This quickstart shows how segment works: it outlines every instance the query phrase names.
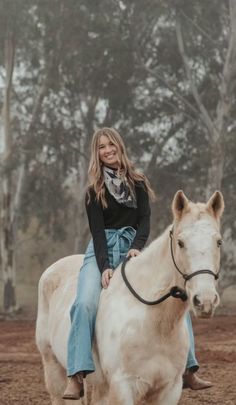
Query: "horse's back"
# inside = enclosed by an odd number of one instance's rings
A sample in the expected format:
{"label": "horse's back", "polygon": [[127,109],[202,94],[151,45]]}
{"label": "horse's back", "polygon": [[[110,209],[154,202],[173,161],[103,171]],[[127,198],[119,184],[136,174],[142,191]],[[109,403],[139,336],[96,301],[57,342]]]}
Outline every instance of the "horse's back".
{"label": "horse's back", "polygon": [[44,271],[39,281],[38,294],[38,310],[36,328],[36,341],[38,348],[42,354],[47,352],[48,348],[52,347],[54,352],[62,353],[61,362],[64,363],[65,359],[66,344],[68,336],[70,318],[69,317],[69,312],[72,304],[75,298],[78,275],[83,261],[83,255],[72,255],[63,258],[54,263]]}

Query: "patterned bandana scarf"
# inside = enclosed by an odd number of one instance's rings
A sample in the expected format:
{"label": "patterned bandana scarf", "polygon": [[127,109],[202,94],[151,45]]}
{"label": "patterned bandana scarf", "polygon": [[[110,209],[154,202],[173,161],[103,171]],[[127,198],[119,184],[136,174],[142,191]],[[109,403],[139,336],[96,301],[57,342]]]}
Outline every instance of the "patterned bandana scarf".
{"label": "patterned bandana scarf", "polygon": [[126,206],[130,208],[137,208],[137,204],[136,197],[132,195],[125,177],[123,178],[118,177],[117,172],[117,170],[104,166],[103,169],[104,178],[105,184],[110,194],[115,198],[118,203]]}

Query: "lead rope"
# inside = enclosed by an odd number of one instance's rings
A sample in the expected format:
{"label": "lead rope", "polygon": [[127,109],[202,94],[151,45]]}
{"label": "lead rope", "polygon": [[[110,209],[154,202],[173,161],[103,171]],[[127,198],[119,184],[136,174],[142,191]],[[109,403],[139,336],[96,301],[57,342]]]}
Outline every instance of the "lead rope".
{"label": "lead rope", "polygon": [[121,267],[121,273],[126,286],[129,290],[138,300],[144,304],[149,305],[155,305],[159,304],[164,301],[168,298],[172,296],[174,298],[178,298],[182,300],[182,301],[186,301],[188,297],[187,296],[186,291],[177,286],[173,286],[168,293],[164,295],[158,299],[153,301],[149,301],[142,298],[133,288],[128,280],[126,275],[125,270],[126,265],[130,258],[131,257],[128,257],[124,259],[124,260]]}

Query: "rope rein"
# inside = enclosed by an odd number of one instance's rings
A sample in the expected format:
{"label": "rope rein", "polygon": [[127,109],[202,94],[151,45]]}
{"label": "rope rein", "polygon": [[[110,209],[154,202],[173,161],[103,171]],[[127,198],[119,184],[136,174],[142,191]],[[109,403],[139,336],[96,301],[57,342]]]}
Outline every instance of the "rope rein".
{"label": "rope rein", "polygon": [[[129,290],[134,296],[137,299],[141,302],[146,305],[152,306],[153,305],[157,305],[161,303],[170,297],[181,299],[184,303],[188,298],[186,291],[178,286],[174,286],[170,288],[170,291],[158,299],[151,301],[147,300],[143,298],[134,290],[126,276],[125,269],[127,263],[131,257],[126,257],[122,263],[121,270],[121,274],[125,284]],[[219,277],[219,271],[217,274],[212,271],[208,269],[202,269],[194,272],[190,274],[186,274],[181,271],[177,265],[175,259],[173,249],[173,228],[169,232],[170,240],[170,245],[171,255],[174,265],[176,269],[182,276],[185,281],[185,286],[187,281],[200,274],[209,274],[213,276],[216,281]]]}
{"label": "rope rein", "polygon": [[149,301],[142,298],[133,288],[128,280],[126,275],[125,270],[126,265],[130,258],[130,256],[123,261],[121,269],[121,273],[124,281],[126,285],[129,290],[138,300],[144,304],[149,305],[155,305],[159,304],[164,301],[171,296],[175,298],[179,298],[183,301],[186,301],[188,297],[185,291],[177,286],[173,286],[168,293],[164,295],[158,299],[153,301]]}

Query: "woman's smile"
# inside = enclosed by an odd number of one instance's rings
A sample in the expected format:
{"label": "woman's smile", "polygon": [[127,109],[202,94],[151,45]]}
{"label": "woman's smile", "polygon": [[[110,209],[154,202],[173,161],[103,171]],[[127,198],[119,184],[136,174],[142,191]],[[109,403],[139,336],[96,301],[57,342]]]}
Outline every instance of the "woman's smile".
{"label": "woman's smile", "polygon": [[114,168],[118,168],[119,164],[118,151],[116,145],[115,145],[111,142],[107,136],[103,135],[102,135],[99,142],[99,157],[101,161],[104,165],[109,165],[109,166]]}

